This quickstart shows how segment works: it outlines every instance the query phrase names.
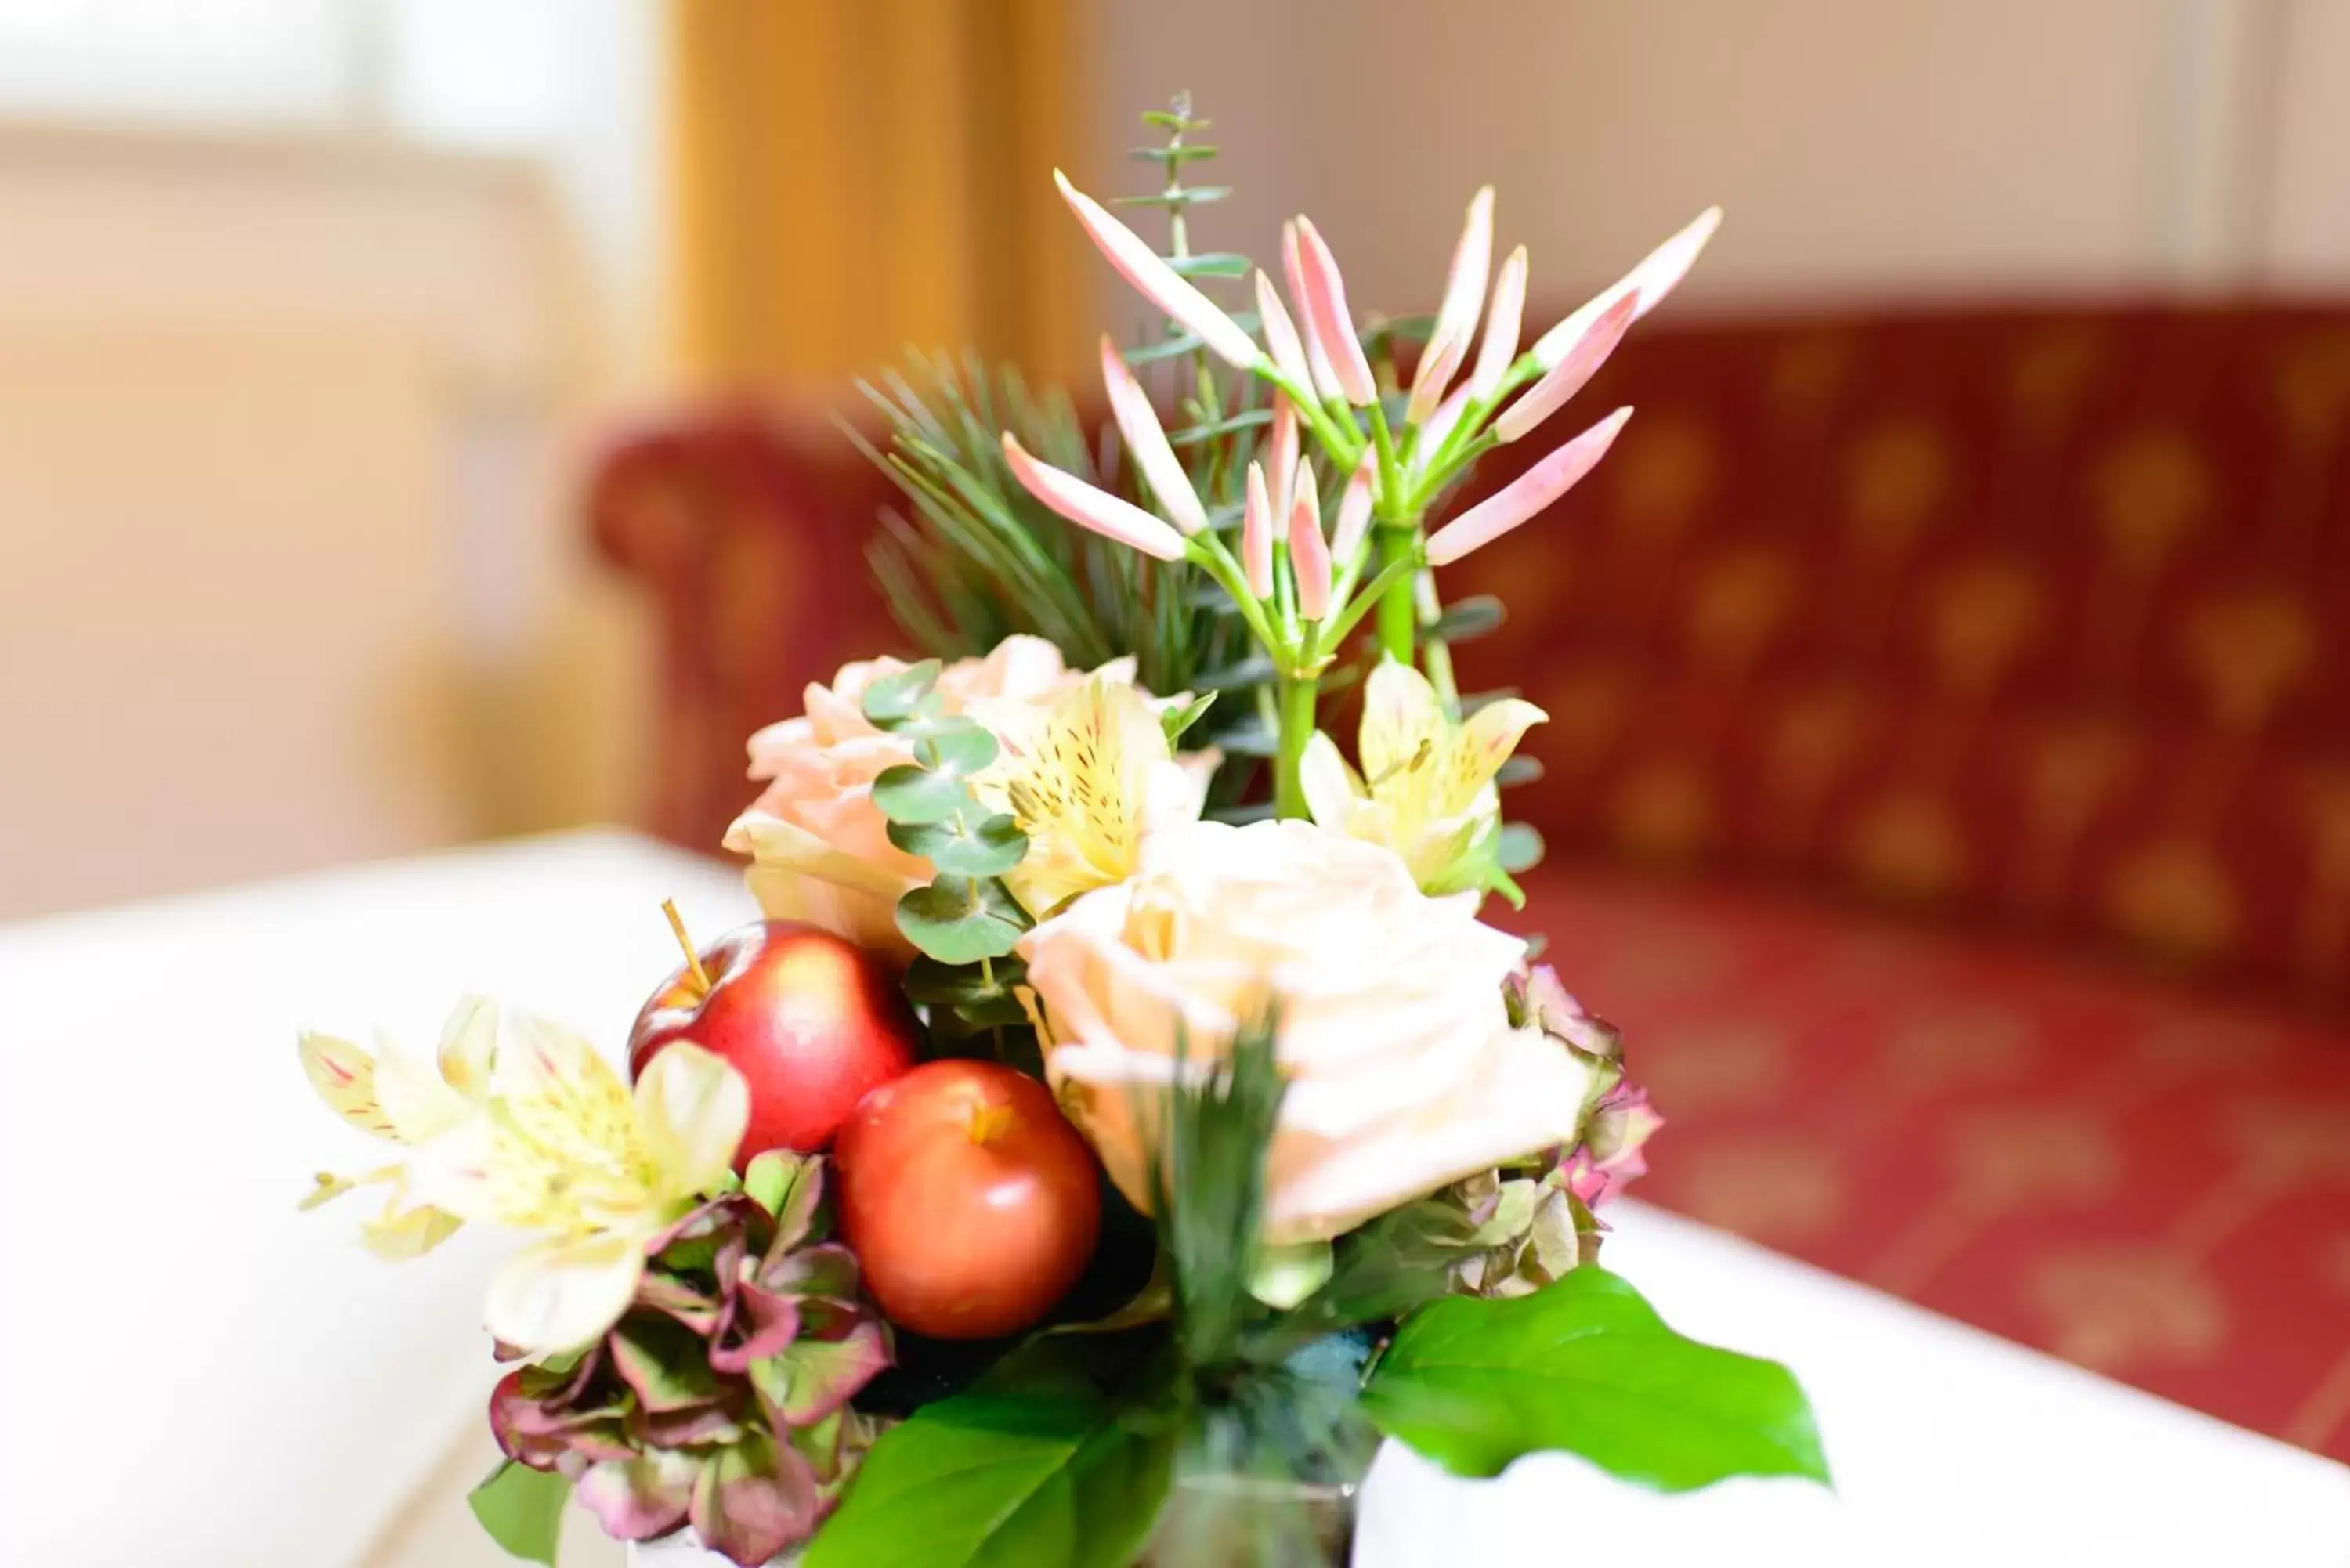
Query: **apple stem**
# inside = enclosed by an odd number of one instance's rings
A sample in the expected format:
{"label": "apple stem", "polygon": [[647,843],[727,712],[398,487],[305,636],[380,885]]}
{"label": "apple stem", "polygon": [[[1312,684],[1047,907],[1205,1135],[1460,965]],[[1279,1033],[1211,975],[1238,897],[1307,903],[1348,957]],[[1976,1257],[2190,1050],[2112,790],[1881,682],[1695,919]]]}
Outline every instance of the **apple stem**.
{"label": "apple stem", "polygon": [[664,899],[661,908],[685,957],[687,969],[698,992],[706,996],[712,989],[712,981],[690,937],[684,923],[672,899]]}

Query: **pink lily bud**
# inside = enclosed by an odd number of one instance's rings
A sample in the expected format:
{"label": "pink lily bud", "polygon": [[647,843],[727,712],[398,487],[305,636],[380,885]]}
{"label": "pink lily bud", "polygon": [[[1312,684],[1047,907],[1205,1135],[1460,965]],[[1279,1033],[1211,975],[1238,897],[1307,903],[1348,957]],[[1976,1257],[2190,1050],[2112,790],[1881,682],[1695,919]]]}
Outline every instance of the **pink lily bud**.
{"label": "pink lily bud", "polygon": [[1180,533],[1189,536],[1208,527],[1207,514],[1182,465],[1175,454],[1146,392],[1107,334],[1099,339],[1102,372],[1113,415],[1140,472],[1163,510]]}
{"label": "pink lily bud", "polygon": [[1440,306],[1431,332],[1431,345],[1451,334],[1461,340],[1463,356],[1473,338],[1491,270],[1494,192],[1491,185],[1480,188],[1469,205],[1463,229],[1450,266],[1446,293]]}
{"label": "pink lily bud", "polygon": [[1332,584],[1333,566],[1331,548],[1323,535],[1316,483],[1312,467],[1306,464],[1297,472],[1295,497],[1288,518],[1288,535],[1292,569],[1296,583],[1298,612],[1305,619],[1319,620],[1327,614]]}
{"label": "pink lily bud", "polygon": [[1269,486],[1276,516],[1285,515],[1292,491],[1292,483],[1299,463],[1300,447],[1297,420],[1295,407],[1285,393],[1275,393],[1273,403],[1273,414],[1268,442]]}
{"label": "pink lily bud", "polygon": [[1405,423],[1415,426],[1424,424],[1439,407],[1471,344],[1471,333],[1440,321],[1432,337],[1424,348],[1416,369],[1405,414]]}
{"label": "pink lily bud", "polygon": [[1460,421],[1473,393],[1472,384],[1464,383],[1448,396],[1421,428],[1413,459],[1415,472],[1425,473],[1431,469],[1435,459]]}
{"label": "pink lily bud", "polygon": [[1720,207],[1709,208],[1690,224],[1654,250],[1612,287],[1593,298],[1536,341],[1533,353],[1545,370],[1555,365],[1584,334],[1593,317],[1612,304],[1619,292],[1631,291],[1637,301],[1632,318],[1636,321],[1661,302],[1694,264],[1722,219]]}
{"label": "pink lily bud", "polygon": [[1616,348],[1637,315],[1638,295],[1627,290],[1592,321],[1583,335],[1553,367],[1496,419],[1491,428],[1499,441],[1511,442],[1537,427],[1584,386]]}
{"label": "pink lily bud", "polygon": [[1530,263],[1526,248],[1521,244],[1505,259],[1494,286],[1483,341],[1469,383],[1473,396],[1481,400],[1490,398],[1501,383],[1508,369],[1516,357]]}
{"label": "pink lily bud", "polygon": [[1606,453],[1633,410],[1624,407],[1549,454],[1506,487],[1445,524],[1427,540],[1426,557],[1431,566],[1449,566],[1544,511],[1588,473]]}
{"label": "pink lily bud", "polygon": [[1323,349],[1336,375],[1341,395],[1357,408],[1378,401],[1378,386],[1352,321],[1342,275],[1333,254],[1309,219],[1301,215],[1295,221],[1305,286],[1303,301],[1309,330],[1321,338]]}
{"label": "pink lily bud", "polygon": [[1284,375],[1308,395],[1316,393],[1318,386],[1295,326],[1274,286],[1261,269],[1254,275],[1255,295],[1263,331],[1273,359]]}
{"label": "pink lily bud", "polygon": [[1342,493],[1331,541],[1331,553],[1336,563],[1350,564],[1363,543],[1373,511],[1377,476],[1377,453],[1367,451]]}
{"label": "pink lily bud", "polygon": [[1161,560],[1172,562],[1184,558],[1185,545],[1181,535],[1165,521],[1069,473],[1037,460],[1024,450],[1011,431],[1003,434],[1002,445],[1006,462],[1022,486],[1045,505],[1072,523]]}
{"label": "pink lily bud", "polygon": [[1245,583],[1251,593],[1263,600],[1273,595],[1273,510],[1262,465],[1252,462],[1247,472],[1242,545],[1242,558]]}
{"label": "pink lily bud", "polygon": [[1215,355],[1242,370],[1253,370],[1265,358],[1252,337],[1222,310],[1178,274],[1147,244],[1093,199],[1077,191],[1057,169],[1054,177],[1062,195],[1097,247],[1130,285],[1202,341]]}
{"label": "pink lily bud", "polygon": [[1305,269],[1295,222],[1284,223],[1282,234],[1283,265],[1290,295],[1299,302],[1303,343],[1314,390],[1318,398],[1326,401],[1344,395],[1309,306]]}

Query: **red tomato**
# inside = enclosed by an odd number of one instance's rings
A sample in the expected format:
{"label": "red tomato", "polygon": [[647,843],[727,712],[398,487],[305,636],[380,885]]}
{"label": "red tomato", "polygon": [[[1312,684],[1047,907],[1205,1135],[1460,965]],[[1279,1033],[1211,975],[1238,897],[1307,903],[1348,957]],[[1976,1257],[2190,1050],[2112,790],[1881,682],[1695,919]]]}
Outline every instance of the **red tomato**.
{"label": "red tomato", "polygon": [[946,1339],[990,1338],[1015,1333],[1041,1320],[1067,1293],[1092,1258],[1100,1220],[1097,1170],[1089,1147],[1062,1115],[1044,1083],[992,1062],[942,1061],[921,1065],[866,1096],[842,1127],[833,1147],[841,1236],[859,1260],[867,1292],[889,1321],[920,1334]]}

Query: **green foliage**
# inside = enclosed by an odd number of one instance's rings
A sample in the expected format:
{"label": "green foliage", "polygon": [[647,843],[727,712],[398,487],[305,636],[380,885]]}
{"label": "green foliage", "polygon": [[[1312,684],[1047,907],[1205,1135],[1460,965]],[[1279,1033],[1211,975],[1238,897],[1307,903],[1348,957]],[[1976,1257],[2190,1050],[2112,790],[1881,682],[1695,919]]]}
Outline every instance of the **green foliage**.
{"label": "green foliage", "polygon": [[[1271,679],[1234,605],[1207,574],[1187,562],[1159,563],[1069,524],[1030,496],[1011,475],[1000,446],[1007,431],[1045,461],[1149,508],[1151,501],[1112,429],[1095,439],[1065,393],[1035,394],[1015,369],[920,354],[862,390],[884,421],[886,439],[859,446],[897,483],[907,506],[889,517],[868,556],[896,620],[923,651],[945,659],[983,654],[1015,632],[1052,640],[1072,666],[1087,669],[1131,654],[1140,684],[1158,694],[1226,689],[1239,699],[1189,716],[1201,722],[1194,746],[1221,745],[1225,732],[1253,723],[1253,688]],[[1174,391],[1170,435],[1216,526],[1238,527],[1247,462],[1256,455],[1271,416],[1253,379],[1230,370],[1170,323],[1151,340],[1126,351],[1130,364],[1164,367],[1161,392]],[[1150,122],[1167,142],[1137,151],[1159,174],[1153,189],[1125,202],[1164,211],[1169,264],[1211,292],[1231,289],[1253,269],[1247,256],[1191,249],[1189,223],[1228,191],[1187,183],[1184,172],[1217,152],[1195,139],[1206,126],[1181,99]],[[1254,767],[1245,759],[1220,775],[1211,803],[1222,808],[1238,798]]]}
{"label": "green foliage", "polygon": [[1163,1333],[1152,1330],[1120,1335],[1056,1335],[1041,1339],[1002,1363],[968,1392],[924,1406],[876,1441],[846,1500],[806,1552],[806,1568],[1128,1568],[1148,1538],[1170,1484],[1184,1412],[1175,1395]]}
{"label": "green foliage", "polygon": [[1276,1060],[1277,1019],[1267,1014],[1243,1026],[1224,1057],[1189,1073],[1179,1053],[1177,1086],[1165,1098],[1165,1113],[1153,1146],[1151,1176],[1163,1262],[1173,1299],[1178,1350],[1185,1366],[1194,1369],[1217,1368],[1239,1358],[1243,1332],[1262,1312],[1250,1288],[1258,1272],[1266,1165],[1286,1084]]}
{"label": "green foliage", "polygon": [[1792,1374],[1779,1365],[1699,1344],[1672,1332],[1628,1283],[1594,1265],[1578,1268],[1536,1293],[1512,1298],[1450,1297],[1421,1309],[1405,1323],[1363,1391],[1364,1409],[1381,1428],[1460,1475],[1492,1477],[1523,1454],[1549,1449],[1574,1452],[1623,1480],[1667,1491],[1690,1490],[1734,1476],[1801,1476],[1825,1483],[1829,1476],[1808,1402]]}
{"label": "green foliage", "polygon": [[563,1511],[571,1493],[572,1482],[560,1474],[538,1470],[513,1460],[504,1461],[468,1494],[468,1505],[485,1532],[508,1554],[520,1560],[551,1565],[556,1563]]}
{"label": "green foliage", "polygon": [[974,719],[944,713],[935,688],[941,663],[931,659],[876,681],[864,693],[861,711],[878,728],[914,739],[915,762],[882,770],[871,792],[894,846],[930,859],[938,872],[931,884],[907,891],[896,908],[897,927],[924,957],[909,997],[931,1009],[933,1033],[951,1044],[986,1035],[998,1057],[1024,1065],[1035,1055],[1033,1039],[1007,1037],[1029,1033],[997,961],[1005,961],[1032,922],[1000,879],[1024,857],[1028,842],[1012,816],[984,806],[970,781],[996,760],[996,739]]}
{"label": "green foliage", "polygon": [[900,931],[928,956],[947,965],[968,965],[1009,955],[1031,922],[999,880],[941,874],[929,886],[910,890],[899,902],[896,919]]}

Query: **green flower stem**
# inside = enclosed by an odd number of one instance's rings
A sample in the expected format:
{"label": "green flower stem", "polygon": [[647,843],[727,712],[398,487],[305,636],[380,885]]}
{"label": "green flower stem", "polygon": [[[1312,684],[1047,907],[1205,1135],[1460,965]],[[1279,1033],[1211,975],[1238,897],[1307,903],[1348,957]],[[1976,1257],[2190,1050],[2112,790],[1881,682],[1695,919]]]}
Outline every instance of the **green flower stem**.
{"label": "green flower stem", "polygon": [[1304,819],[1309,815],[1302,783],[1302,757],[1316,729],[1318,676],[1284,676],[1279,680],[1277,748],[1275,779],[1275,815],[1284,819]]}
{"label": "green flower stem", "polygon": [[1385,585],[1378,598],[1376,625],[1378,643],[1383,654],[1409,666],[1414,662],[1418,619],[1409,566],[1417,556],[1419,530],[1416,522],[1381,523],[1374,530],[1381,562],[1381,580]]}
{"label": "green flower stem", "polygon": [[1253,366],[1255,374],[1287,395],[1298,418],[1323,446],[1334,465],[1342,472],[1351,472],[1359,462],[1365,442],[1358,431],[1351,431],[1318,402],[1310,388],[1300,386],[1286,376],[1268,357]]}
{"label": "green flower stem", "polygon": [[1398,580],[1406,578],[1418,563],[1416,555],[1388,564],[1358,593],[1348,598],[1340,616],[1323,622],[1311,650],[1314,669],[1336,653],[1346,639],[1374,607],[1385,602],[1388,589]]}

